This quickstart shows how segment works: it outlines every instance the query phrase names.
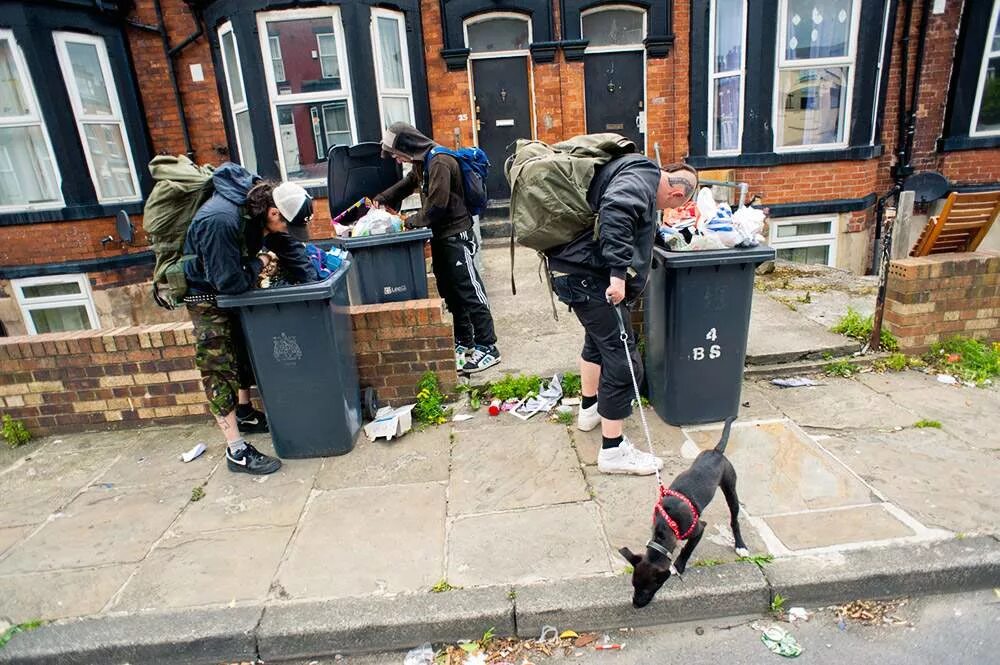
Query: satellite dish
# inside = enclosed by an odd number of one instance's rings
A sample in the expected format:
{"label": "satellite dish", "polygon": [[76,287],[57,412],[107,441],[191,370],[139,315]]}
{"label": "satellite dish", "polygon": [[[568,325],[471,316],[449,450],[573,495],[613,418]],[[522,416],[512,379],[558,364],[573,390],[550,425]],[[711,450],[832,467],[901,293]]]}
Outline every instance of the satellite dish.
{"label": "satellite dish", "polygon": [[120,241],[131,246],[135,235],[135,228],[128,215],[124,210],[120,210],[116,217],[116,230]]}
{"label": "satellite dish", "polygon": [[951,186],[948,180],[942,174],[932,171],[914,173],[903,182],[903,191],[914,191],[915,203],[928,203],[944,197],[948,192]]}

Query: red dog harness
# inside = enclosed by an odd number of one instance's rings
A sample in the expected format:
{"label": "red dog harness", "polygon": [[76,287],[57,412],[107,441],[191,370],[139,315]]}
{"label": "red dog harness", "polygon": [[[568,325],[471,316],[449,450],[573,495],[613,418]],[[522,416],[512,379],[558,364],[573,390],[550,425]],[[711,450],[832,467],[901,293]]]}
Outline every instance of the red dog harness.
{"label": "red dog harness", "polygon": [[[653,520],[655,525],[656,514],[659,514],[664,520],[675,535],[678,540],[685,540],[692,534],[700,519],[699,513],[690,499],[681,493],[660,485],[659,490],[659,498],[654,507],[654,511]],[[672,496],[682,501],[688,508],[692,515],[692,523],[688,530],[682,534],[676,521],[667,513],[662,504],[662,500],[668,496]]]}

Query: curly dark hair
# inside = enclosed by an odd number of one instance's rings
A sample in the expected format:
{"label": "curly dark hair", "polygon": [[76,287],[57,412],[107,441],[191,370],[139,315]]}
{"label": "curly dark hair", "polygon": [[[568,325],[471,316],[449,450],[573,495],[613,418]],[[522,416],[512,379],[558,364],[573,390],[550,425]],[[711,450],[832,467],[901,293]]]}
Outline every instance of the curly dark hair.
{"label": "curly dark hair", "polygon": [[279,183],[269,180],[260,180],[252,186],[247,194],[246,201],[246,208],[247,212],[251,218],[258,219],[262,218],[270,207],[274,207],[273,194],[273,190]]}

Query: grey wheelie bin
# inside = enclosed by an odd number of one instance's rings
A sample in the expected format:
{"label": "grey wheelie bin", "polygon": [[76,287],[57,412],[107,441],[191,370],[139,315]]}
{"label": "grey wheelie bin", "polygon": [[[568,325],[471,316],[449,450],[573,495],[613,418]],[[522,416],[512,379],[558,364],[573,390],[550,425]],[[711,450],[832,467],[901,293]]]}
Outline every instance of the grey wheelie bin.
{"label": "grey wheelie bin", "polygon": [[[376,304],[428,298],[428,290],[424,246],[432,234],[428,228],[353,238],[337,238],[328,243],[350,251],[355,268],[348,278],[348,291],[351,305]],[[364,206],[352,207],[364,197],[374,197],[402,178],[401,166],[393,160],[383,157],[381,143],[362,143],[352,146],[336,146],[328,153],[328,185],[330,212],[332,218],[345,225],[352,224],[367,211]]]}
{"label": "grey wheelie bin", "polygon": [[238,309],[251,360],[265,406],[275,452],[280,458],[302,458],[341,455],[352,451],[361,426],[360,391],[347,298],[347,283],[352,264],[346,260],[335,273],[323,281],[292,286],[255,290],[236,296],[218,296],[219,307]]}
{"label": "grey wheelie bin", "polygon": [[674,252],[657,247],[654,251],[653,265],[645,298],[644,322],[646,339],[645,369],[650,400],[658,415],[671,425],[688,425],[721,421],[738,413],[748,334],[755,267],[776,257],[773,249],[762,246],[757,248]]}

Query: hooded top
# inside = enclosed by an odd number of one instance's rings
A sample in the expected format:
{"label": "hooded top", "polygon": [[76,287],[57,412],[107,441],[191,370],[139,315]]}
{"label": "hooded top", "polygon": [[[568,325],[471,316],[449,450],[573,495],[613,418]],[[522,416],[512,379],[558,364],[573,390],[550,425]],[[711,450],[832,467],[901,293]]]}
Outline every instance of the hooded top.
{"label": "hooded top", "polygon": [[383,154],[389,156],[399,156],[412,162],[413,167],[409,174],[397,183],[375,197],[375,201],[399,210],[403,200],[416,190],[421,189],[422,206],[420,212],[407,219],[409,226],[430,227],[435,238],[446,238],[470,229],[472,225],[472,219],[465,204],[463,180],[460,166],[457,160],[449,155],[443,154],[436,155],[430,160],[426,179],[424,175],[427,153],[438,144],[408,124],[399,122],[392,124],[384,133],[382,142]]}
{"label": "hooded top", "polygon": [[240,207],[246,203],[246,195],[258,177],[237,164],[225,163],[214,172],[212,179],[214,193],[197,211],[187,231],[184,246],[184,254],[197,257],[183,265],[190,294],[239,294],[251,289],[264,265],[258,258],[247,258],[247,241]]}

